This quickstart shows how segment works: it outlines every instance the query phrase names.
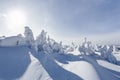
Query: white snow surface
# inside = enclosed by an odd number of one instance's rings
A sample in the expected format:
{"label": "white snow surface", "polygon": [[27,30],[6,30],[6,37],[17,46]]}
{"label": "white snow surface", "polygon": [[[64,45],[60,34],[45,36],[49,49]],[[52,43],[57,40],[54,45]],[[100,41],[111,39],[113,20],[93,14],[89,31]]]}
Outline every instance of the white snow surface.
{"label": "white snow surface", "polygon": [[31,53],[30,51],[29,54],[30,56],[31,62],[28,67],[26,71],[23,75],[19,80],[52,80],[52,78],[48,75],[46,71],[40,63],[37,58],[34,57]]}
{"label": "white snow surface", "polygon": [[73,62],[69,62],[69,64],[64,65],[59,63],[58,61],[57,63],[67,70],[72,72],[76,74],[82,78],[82,79],[87,80],[100,80],[99,76],[93,66],[93,65],[90,64],[90,63],[83,61],[77,61]]}

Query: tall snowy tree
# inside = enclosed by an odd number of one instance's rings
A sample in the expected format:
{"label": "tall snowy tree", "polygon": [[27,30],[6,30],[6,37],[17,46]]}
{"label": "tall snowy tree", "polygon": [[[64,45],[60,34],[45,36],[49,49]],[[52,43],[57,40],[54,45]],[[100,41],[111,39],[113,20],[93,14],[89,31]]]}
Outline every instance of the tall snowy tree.
{"label": "tall snowy tree", "polygon": [[79,46],[79,51],[85,55],[90,55],[94,53],[94,51],[95,51],[93,46],[92,45],[91,41],[87,41],[87,38],[85,38],[85,40],[82,44],[82,46]]}
{"label": "tall snowy tree", "polygon": [[44,50],[43,45],[46,44],[46,37],[47,31],[46,33],[43,29],[42,31],[36,39],[36,43],[37,51],[43,51]]}
{"label": "tall snowy tree", "polygon": [[106,52],[107,56],[107,60],[112,63],[117,64],[117,61],[114,55],[113,54],[113,46],[110,46],[107,53]]}
{"label": "tall snowy tree", "polygon": [[24,34],[25,38],[25,42],[27,46],[31,48],[34,47],[34,38],[32,30],[27,26],[26,25]]}

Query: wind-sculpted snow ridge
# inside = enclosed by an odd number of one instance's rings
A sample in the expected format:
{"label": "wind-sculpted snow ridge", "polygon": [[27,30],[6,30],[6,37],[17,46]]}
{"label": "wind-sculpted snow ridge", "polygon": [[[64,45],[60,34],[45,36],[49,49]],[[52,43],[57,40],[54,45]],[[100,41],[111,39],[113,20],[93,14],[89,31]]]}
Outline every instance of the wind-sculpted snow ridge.
{"label": "wind-sculpted snow ridge", "polygon": [[91,41],[87,41],[86,37],[85,40],[81,45],[77,45],[73,43],[70,44],[72,45],[63,45],[62,42],[57,42],[49,37],[45,31],[44,30],[38,35],[36,39],[34,38],[32,30],[28,27],[25,27],[25,29],[24,36],[20,34],[16,36],[6,37],[1,37],[0,40],[0,80],[120,80],[120,53],[118,45],[117,47],[112,45],[110,46],[106,45],[102,45],[98,46],[97,45],[93,45]]}

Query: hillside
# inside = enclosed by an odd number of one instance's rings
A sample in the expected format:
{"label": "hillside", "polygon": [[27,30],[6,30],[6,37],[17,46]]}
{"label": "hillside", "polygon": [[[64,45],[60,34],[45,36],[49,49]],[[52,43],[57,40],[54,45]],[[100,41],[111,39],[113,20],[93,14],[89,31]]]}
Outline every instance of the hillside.
{"label": "hillside", "polygon": [[50,77],[47,73],[45,69],[44,69],[39,61],[35,58],[27,47],[0,47],[0,80],[14,80],[12,79],[17,80],[45,80],[50,79]]}
{"label": "hillside", "polygon": [[35,51],[28,49],[30,48],[24,47],[0,47],[0,80],[38,80],[84,80],[119,80],[120,78],[120,66],[113,64],[110,63],[104,60],[98,58],[94,56],[83,56],[71,54],[72,53],[66,54],[49,54],[39,53],[35,53]]}

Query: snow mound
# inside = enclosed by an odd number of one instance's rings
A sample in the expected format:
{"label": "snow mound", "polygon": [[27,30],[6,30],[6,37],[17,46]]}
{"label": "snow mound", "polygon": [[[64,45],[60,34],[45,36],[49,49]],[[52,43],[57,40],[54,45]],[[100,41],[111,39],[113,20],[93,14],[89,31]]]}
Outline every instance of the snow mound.
{"label": "snow mound", "polygon": [[56,62],[60,65],[62,65],[62,67],[69,71],[70,71],[76,74],[82,78],[84,80],[100,80],[99,76],[94,68],[90,63],[83,61],[77,61],[73,62],[68,62],[70,63],[65,65],[58,63],[60,62]]}

